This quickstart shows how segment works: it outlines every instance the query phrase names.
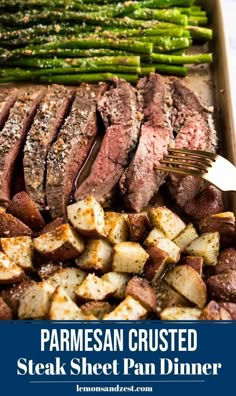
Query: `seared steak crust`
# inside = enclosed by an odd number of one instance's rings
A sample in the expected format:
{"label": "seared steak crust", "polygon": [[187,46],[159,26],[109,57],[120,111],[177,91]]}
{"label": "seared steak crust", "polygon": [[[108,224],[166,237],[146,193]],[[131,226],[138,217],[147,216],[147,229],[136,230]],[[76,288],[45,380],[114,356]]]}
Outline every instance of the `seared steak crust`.
{"label": "seared steak crust", "polygon": [[140,80],[137,86],[140,109],[144,115],[144,122],[141,128],[141,133],[137,150],[129,166],[123,175],[120,181],[120,188],[127,206],[137,212],[147,205],[154,194],[163,182],[166,176],[166,172],[160,172],[154,168],[161,164],[159,162],[167,152],[167,147],[173,138],[170,117],[170,113],[168,108],[167,91],[164,81],[160,75],[152,73],[148,78],[146,77]]}
{"label": "seared steak crust", "polygon": [[23,161],[24,167],[24,177],[26,186],[26,190],[31,197],[41,210],[45,209],[46,203],[45,183],[46,167],[46,160],[49,149],[59,130],[63,122],[67,110],[73,98],[74,91],[67,89],[62,86],[51,86],[48,90],[38,109],[30,130],[27,136],[26,143],[24,149],[24,157]]}
{"label": "seared steak crust", "polygon": [[[178,133],[173,145],[176,148],[185,148],[215,152],[217,147],[217,139],[212,116],[212,110],[203,106],[193,91],[185,86],[178,78],[173,81],[173,130]],[[171,175],[171,190],[174,194],[177,203],[183,208],[199,194],[204,187],[204,183],[202,180],[192,176],[182,176]]]}
{"label": "seared steak crust", "polygon": [[11,89],[7,88],[0,91],[0,130],[1,130],[9,114],[11,108],[14,104],[17,98],[18,92],[18,90],[16,89]]}
{"label": "seared steak crust", "polygon": [[99,87],[90,85],[81,85],[76,94],[70,113],[66,119],[64,124],[58,135],[57,139],[48,152],[47,164],[46,187],[46,198],[52,218],[61,217],[66,218],[66,207],[71,192],[73,188],[74,181],[88,154],[95,139],[97,132],[97,126],[96,103],[98,98],[103,92],[105,85]]}
{"label": "seared steak crust", "polygon": [[35,87],[20,90],[18,96],[17,100],[11,109],[8,119],[0,133],[0,203],[7,206],[10,199],[11,181],[15,162],[23,145],[26,134],[31,124],[37,108],[45,92],[45,89]]}
{"label": "seared steak crust", "polygon": [[89,195],[93,195],[98,201],[103,202],[107,199],[113,188],[119,180],[129,162],[130,157],[137,145],[140,129],[140,117],[138,111],[138,107],[135,89],[127,82],[120,79],[116,79],[113,86],[103,96],[98,102],[98,108],[103,119],[104,123],[107,128],[100,150],[92,167],[89,175],[77,190],[75,196],[76,200],[82,199]]}

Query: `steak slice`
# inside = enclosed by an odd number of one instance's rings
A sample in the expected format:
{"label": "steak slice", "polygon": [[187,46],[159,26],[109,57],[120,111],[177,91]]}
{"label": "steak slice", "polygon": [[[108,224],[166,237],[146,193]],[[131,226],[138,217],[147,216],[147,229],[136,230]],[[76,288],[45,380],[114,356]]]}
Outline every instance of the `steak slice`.
{"label": "steak slice", "polygon": [[11,108],[14,104],[17,98],[18,92],[18,90],[17,89],[13,89],[5,88],[0,90],[0,130],[2,129],[7,119]]}
{"label": "steak slice", "polygon": [[[173,115],[173,130],[178,133],[174,143],[173,142],[173,147],[178,148],[185,148],[197,150],[203,150],[213,152],[215,152],[217,147],[217,139],[213,121],[212,112],[212,108],[206,108],[200,101],[193,91],[185,86],[183,84],[178,78],[173,81],[173,104],[174,108]],[[171,184],[170,189],[174,196],[178,205],[184,208],[187,203],[191,201],[201,192],[205,185],[202,179],[197,178],[193,176],[184,176],[170,175]]]}
{"label": "steak slice", "polygon": [[61,86],[51,86],[40,104],[31,127],[27,135],[24,151],[23,165],[24,167],[24,175],[26,190],[38,207],[41,210],[45,209],[46,203],[45,181],[46,169],[46,163],[47,155],[51,145],[57,134],[64,120],[67,110],[73,99],[74,91]]}
{"label": "steak slice", "polygon": [[17,100],[11,109],[8,119],[0,133],[0,204],[8,206],[10,200],[11,186],[11,182],[15,163],[23,145],[27,132],[29,129],[38,106],[42,98],[45,93],[45,89],[35,87],[25,89],[20,89]]}
{"label": "steak slice", "polygon": [[149,76],[140,80],[137,86],[140,106],[144,115],[144,122],[141,128],[141,133],[138,146],[135,154],[128,168],[127,168],[120,181],[120,190],[128,207],[137,212],[147,205],[154,194],[164,181],[167,173],[156,170],[155,167],[160,165],[159,160],[163,158],[163,155],[167,154],[167,148],[173,137],[170,119],[170,112],[168,106],[168,93],[164,81],[160,75],[153,73]]}
{"label": "steak slice", "polygon": [[98,107],[105,125],[107,127],[105,135],[102,142],[100,150],[93,164],[89,175],[85,180],[78,188],[75,194],[76,201],[84,198],[89,195],[93,195],[98,201],[103,202],[108,198],[111,193],[113,188],[118,182],[124,171],[137,144],[140,130],[140,116],[138,110],[138,105],[136,95],[136,91],[127,81],[120,79],[115,79],[114,83],[98,102]]}
{"label": "steak slice", "polygon": [[87,156],[96,138],[98,124],[96,110],[96,106],[97,100],[103,93],[106,88],[106,83],[99,86],[85,85],[81,85],[76,94],[70,113],[66,119],[58,135],[57,139],[48,152],[47,163],[46,188],[46,198],[52,218],[62,217],[66,219],[66,208],[74,183],[75,179]]}

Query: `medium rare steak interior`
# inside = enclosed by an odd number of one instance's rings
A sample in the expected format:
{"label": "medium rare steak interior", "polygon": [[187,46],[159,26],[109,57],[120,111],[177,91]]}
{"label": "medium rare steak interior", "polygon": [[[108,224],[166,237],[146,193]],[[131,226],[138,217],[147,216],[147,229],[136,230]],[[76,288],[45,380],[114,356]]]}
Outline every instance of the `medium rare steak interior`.
{"label": "medium rare steak interior", "polygon": [[93,195],[98,201],[103,202],[108,198],[113,188],[118,182],[128,164],[135,149],[138,141],[140,130],[140,116],[138,110],[137,98],[135,89],[126,81],[117,79],[114,83],[98,102],[98,109],[107,128],[105,134],[100,150],[91,169],[90,175],[88,177],[77,190],[75,194],[76,201],[82,199],[89,195]]}
{"label": "medium rare steak interior", "polygon": [[55,142],[49,150],[47,161],[46,190],[46,197],[50,212],[53,218],[60,217],[66,217],[65,209],[77,175],[83,164],[95,140],[98,126],[96,110],[96,104],[106,88],[106,83],[99,86],[87,85],[81,85],[77,92],[70,112],[63,125]]}
{"label": "medium rare steak interior", "polygon": [[172,129],[170,119],[170,112],[169,105],[170,101],[167,94],[167,90],[163,79],[160,75],[152,73],[147,77],[140,80],[137,86],[140,112],[143,114],[143,119],[138,147],[128,168],[127,168],[120,181],[120,188],[127,206],[137,212],[147,205],[154,194],[165,180],[166,173],[155,170],[156,166],[160,165],[159,160],[163,158],[163,155],[167,154],[167,148],[173,139]]}
{"label": "medium rare steak interior", "polygon": [[25,188],[40,210],[50,209],[51,218],[66,217],[66,206],[75,186],[75,181],[89,155],[100,128],[99,120],[103,122],[105,131],[98,154],[92,158],[86,178],[77,186],[74,196],[77,201],[91,195],[104,204],[116,190],[116,200],[125,203],[128,210],[139,212],[146,206],[164,181],[168,181],[169,188],[178,205],[194,218],[194,213],[206,213],[206,201],[210,202],[208,210],[215,212],[222,207],[222,194],[212,186],[206,186],[199,178],[168,175],[155,169],[170,144],[175,147],[184,147],[215,151],[217,143],[216,134],[213,124],[212,112],[201,104],[197,96],[178,79],[163,79],[160,75],[152,73],[149,77],[142,78],[135,88],[122,79],[116,79],[110,84],[93,85],[83,84],[79,88],[69,89],[62,86],[52,86],[48,89],[36,86],[25,89],[0,91],[0,137],[1,149],[0,172],[0,197],[2,205],[7,205],[11,196],[13,169],[17,159],[24,151],[24,168]]}

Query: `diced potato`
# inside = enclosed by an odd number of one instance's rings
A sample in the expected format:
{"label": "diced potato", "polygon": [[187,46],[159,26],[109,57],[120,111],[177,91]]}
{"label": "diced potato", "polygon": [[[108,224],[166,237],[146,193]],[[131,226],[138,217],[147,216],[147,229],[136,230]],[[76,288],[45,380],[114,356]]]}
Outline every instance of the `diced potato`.
{"label": "diced potato", "polygon": [[36,283],[26,289],[19,299],[19,304],[18,313],[19,319],[43,319],[47,317],[49,312],[50,307],[52,298],[55,288],[51,285],[45,281]]}
{"label": "diced potato", "polygon": [[145,319],[147,314],[147,310],[136,300],[132,297],[131,296],[127,296],[115,309],[108,314],[104,315],[103,319],[106,320],[138,320]]}
{"label": "diced potato", "polygon": [[180,248],[172,241],[165,236],[163,232],[158,229],[154,228],[149,234],[145,241],[145,245],[149,247],[153,245],[162,250],[168,253],[167,263],[175,263],[179,260],[180,256]]}
{"label": "diced potato", "polygon": [[110,243],[115,244],[126,241],[128,238],[128,227],[125,219],[123,215],[115,212],[105,212],[105,233],[106,237]]}
{"label": "diced potato", "polygon": [[221,246],[228,246],[232,244],[234,242],[235,238],[235,216],[233,212],[221,212],[204,218],[199,221],[198,226],[200,233],[212,232],[216,232],[218,231],[220,235],[220,238]]}
{"label": "diced potato", "polygon": [[201,314],[201,310],[197,308],[186,307],[182,307],[178,306],[180,307],[173,307],[165,308],[160,314],[161,321],[162,320],[182,320],[180,321],[188,320],[190,321],[195,320],[199,320],[199,318]]}
{"label": "diced potato", "polygon": [[115,293],[117,289],[110,283],[101,278],[100,278],[93,274],[88,274],[84,281],[75,289],[76,297],[81,301],[86,301],[91,300],[100,301],[104,300],[109,297]]}
{"label": "diced potato", "polygon": [[163,207],[152,208],[149,212],[149,217],[153,226],[156,228],[160,229],[165,234],[168,239],[172,240],[179,235],[181,231],[185,228],[185,224],[176,214],[166,207],[162,206]]}
{"label": "diced potato", "polygon": [[37,251],[42,255],[49,259],[63,261],[71,259],[76,257],[81,254],[84,249],[84,244],[83,240],[74,230],[68,223],[62,225],[58,227],[53,231],[43,234],[33,240],[34,246]]}
{"label": "diced potato", "polygon": [[13,314],[12,310],[4,300],[0,297],[0,320],[11,320],[13,318]]}
{"label": "diced potato", "polygon": [[65,290],[68,296],[73,300],[75,300],[75,291],[77,287],[81,284],[86,277],[86,273],[82,271],[78,268],[68,267],[64,268],[62,268],[57,271],[51,275],[47,278],[47,282],[51,284],[55,288],[58,286],[62,286]]}
{"label": "diced potato", "polygon": [[167,268],[168,266],[168,257],[169,257],[168,253],[162,250],[155,246],[150,246],[147,250],[148,255],[149,253],[149,258],[145,265],[144,269],[144,273],[147,280],[153,283],[155,283],[163,274]]}
{"label": "diced potato", "polygon": [[132,277],[128,284],[126,288],[126,296],[130,295],[137,300],[149,311],[156,312],[157,308],[157,299],[155,293],[153,289],[148,283],[145,279],[135,276],[133,277]]}
{"label": "diced potato", "polygon": [[130,237],[131,241],[135,242],[139,242],[143,240],[147,235],[151,228],[151,226],[147,213],[143,212],[144,213],[136,213],[128,214],[127,219],[128,227],[129,225]]}
{"label": "diced potato", "polygon": [[158,311],[162,310],[167,307],[176,306],[183,306],[187,307],[191,305],[190,301],[180,294],[169,285],[163,279],[161,282],[155,285],[155,291],[157,296],[158,306]]}
{"label": "diced potato", "polygon": [[12,284],[12,283],[20,281],[23,277],[24,276],[24,272],[22,268],[15,264],[8,256],[1,252],[0,253],[0,284]]}
{"label": "diced potato", "polygon": [[204,263],[204,264],[209,265],[216,265],[217,263],[217,259],[219,254],[220,242],[220,236],[218,232],[212,232],[210,233],[205,233],[193,241],[185,248],[185,252],[190,255],[203,257]]}
{"label": "diced potato", "polygon": [[199,237],[196,230],[193,224],[189,223],[184,229],[173,241],[178,247],[182,250],[187,246],[194,240]]}
{"label": "diced potato", "polygon": [[94,197],[89,196],[83,200],[77,202],[67,207],[67,214],[69,220],[76,230],[83,234],[83,235],[91,237],[95,237],[104,236],[105,232],[105,228],[104,213],[102,206],[98,203]]}
{"label": "diced potato", "polygon": [[121,300],[125,298],[125,293],[126,287],[131,277],[131,274],[127,273],[122,273],[113,271],[105,274],[101,278],[108,282],[109,282],[117,289],[113,296],[114,297]]}
{"label": "diced potato", "polygon": [[148,259],[148,255],[139,243],[133,242],[122,242],[114,246],[114,252],[112,265],[113,271],[122,272],[134,273],[141,274],[143,270],[145,263]]}
{"label": "diced potato", "polygon": [[195,304],[200,308],[202,308],[205,306],[207,299],[206,286],[198,272],[191,267],[187,265],[179,265],[174,268],[165,275],[165,281],[186,298]]}
{"label": "diced potato", "polygon": [[86,315],[91,315],[95,316],[96,319],[102,320],[105,314],[110,313],[113,309],[113,307],[108,302],[104,301],[90,301],[92,302],[88,302],[80,306],[81,311]]}
{"label": "diced potato", "polygon": [[8,211],[10,213],[21,221],[33,230],[36,231],[40,230],[45,224],[45,222],[37,207],[36,203],[34,202],[26,192],[22,191],[13,196]]}
{"label": "diced potato", "polygon": [[5,237],[26,236],[31,236],[33,235],[33,231],[25,224],[17,218],[11,215],[10,213],[0,212],[0,237]]}
{"label": "diced potato", "polygon": [[84,270],[98,270],[102,272],[106,272],[111,269],[112,251],[112,247],[107,241],[103,240],[89,240],[86,246],[84,253],[76,259],[76,265]]}
{"label": "diced potato", "polygon": [[39,235],[44,234],[48,232],[54,231],[55,229],[63,224],[65,224],[65,222],[63,218],[59,218],[59,217],[53,220],[49,223],[47,224],[40,230]]}
{"label": "diced potato", "polygon": [[65,290],[62,286],[58,286],[55,291],[52,298],[52,301],[49,313],[49,319],[54,320],[96,320],[96,317],[93,315],[87,315],[84,313],[82,311],[71,299],[67,294]]}
{"label": "diced potato", "polygon": [[33,267],[33,263],[34,247],[31,237],[27,236],[18,236],[20,237],[5,238],[1,238],[1,244],[3,252],[14,262],[21,267],[25,269],[29,269]]}
{"label": "diced potato", "polygon": [[2,297],[10,307],[13,311],[13,315],[16,316],[18,311],[19,303],[19,301],[24,292],[36,282],[26,277],[24,277],[20,282],[11,284],[7,287],[5,286],[1,293]]}
{"label": "diced potato", "polygon": [[214,299],[223,301],[227,301],[236,303],[236,271],[231,269],[229,269],[224,271],[224,272],[217,275],[211,276],[208,278],[206,282],[209,295]]}
{"label": "diced potato", "polygon": [[199,319],[202,320],[232,320],[232,318],[229,312],[212,300],[208,304],[203,310],[201,314]]}
{"label": "diced potato", "polygon": [[203,258],[199,256],[185,256],[181,262],[181,264],[186,265],[188,265],[196,270],[200,275],[202,278],[203,266]]}
{"label": "diced potato", "polygon": [[227,311],[228,311],[232,318],[232,320],[236,320],[236,303],[234,303],[223,301],[225,302],[219,302],[218,304]]}

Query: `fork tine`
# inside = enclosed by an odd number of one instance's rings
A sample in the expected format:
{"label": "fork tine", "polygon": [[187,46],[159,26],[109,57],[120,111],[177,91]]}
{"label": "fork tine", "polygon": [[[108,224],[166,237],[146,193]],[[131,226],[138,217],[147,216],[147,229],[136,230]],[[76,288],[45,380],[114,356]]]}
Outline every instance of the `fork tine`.
{"label": "fork tine", "polygon": [[169,147],[168,150],[170,152],[177,153],[188,154],[198,156],[198,157],[207,159],[211,160],[215,160],[216,156],[214,153],[212,153],[200,150],[193,150],[185,148],[182,149],[174,148]]}
{"label": "fork tine", "polygon": [[186,161],[191,162],[191,161],[195,163],[196,162],[197,162],[203,165],[211,166],[213,162],[211,159],[207,158],[206,158],[202,156],[201,157],[194,154],[192,155],[193,154],[176,155],[179,153],[172,153],[174,154],[169,154],[165,156],[164,157],[164,158],[175,159],[185,160]]}
{"label": "fork tine", "polygon": [[159,166],[155,166],[155,169],[161,171],[166,172],[179,173],[177,174],[188,175],[197,176],[201,177],[205,172],[206,171],[197,170],[186,168],[179,168],[175,167],[171,168],[172,167]]}
{"label": "fork tine", "polygon": [[[203,164],[198,164],[192,161],[191,160],[191,164],[189,160],[186,164],[186,160],[185,159],[181,161],[182,160],[175,161],[177,160],[172,161],[168,160],[169,158],[169,156],[165,157],[164,158],[164,159],[159,161],[162,164],[166,164],[170,166],[171,167],[178,167],[176,166],[186,167],[189,169],[194,169],[206,172],[208,168],[209,167]],[[175,159],[174,155],[173,158]]]}

